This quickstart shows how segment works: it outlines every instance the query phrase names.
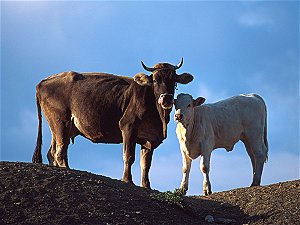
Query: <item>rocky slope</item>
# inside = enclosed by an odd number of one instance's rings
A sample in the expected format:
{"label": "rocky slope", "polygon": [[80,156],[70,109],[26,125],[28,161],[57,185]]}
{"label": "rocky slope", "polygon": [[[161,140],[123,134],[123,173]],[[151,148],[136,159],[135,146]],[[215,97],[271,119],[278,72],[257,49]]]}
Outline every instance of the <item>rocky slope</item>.
{"label": "rocky slope", "polygon": [[45,165],[15,162],[0,162],[0,224],[57,224],[68,224],[72,225],[81,224],[184,224],[299,224],[300,218],[300,180],[291,181],[262,187],[242,188],[213,194],[209,197],[199,196],[181,197],[170,192],[162,193],[156,191],[148,190],[116,180],[86,172],[56,168]]}

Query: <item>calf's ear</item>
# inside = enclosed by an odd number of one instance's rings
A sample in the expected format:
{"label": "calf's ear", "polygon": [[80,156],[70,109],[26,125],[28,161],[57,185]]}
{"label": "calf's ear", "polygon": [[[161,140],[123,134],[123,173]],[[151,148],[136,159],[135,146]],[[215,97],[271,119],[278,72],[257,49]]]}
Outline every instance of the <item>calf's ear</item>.
{"label": "calf's ear", "polygon": [[192,81],[193,80],[193,76],[191,74],[187,73],[185,73],[178,75],[176,73],[175,81],[182,84],[186,84]]}
{"label": "calf's ear", "polygon": [[193,101],[193,106],[195,106],[193,107],[198,106],[204,103],[206,99],[203,97],[199,97]]}
{"label": "calf's ear", "polygon": [[137,73],[139,74],[136,74],[133,78],[135,82],[142,86],[150,86],[152,85],[152,81],[151,77],[146,75],[147,74],[141,73]]}

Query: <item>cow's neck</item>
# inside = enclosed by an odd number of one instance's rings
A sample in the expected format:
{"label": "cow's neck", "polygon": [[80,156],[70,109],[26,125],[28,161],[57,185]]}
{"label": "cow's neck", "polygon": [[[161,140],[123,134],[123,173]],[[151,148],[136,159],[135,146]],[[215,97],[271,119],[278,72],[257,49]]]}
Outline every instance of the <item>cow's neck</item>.
{"label": "cow's neck", "polygon": [[191,141],[191,137],[190,131],[186,125],[185,127],[182,123],[178,123],[177,125],[176,132],[178,140],[179,140],[180,146],[181,151],[185,153],[187,156],[191,158],[192,156],[193,148],[191,147],[195,144],[193,143],[195,142]]}
{"label": "cow's neck", "polygon": [[182,131],[181,135],[182,141],[184,141],[186,144],[187,145],[190,143],[194,143],[194,134],[197,133],[193,130],[195,130],[195,123],[192,119],[188,124],[184,125],[181,123],[178,124],[179,127],[180,125],[180,130]]}
{"label": "cow's neck", "polygon": [[171,109],[166,109],[168,110],[163,109],[160,104],[156,103],[156,106],[162,123],[163,134],[163,138],[166,139],[167,135],[167,124],[169,123],[170,119],[170,115]]}

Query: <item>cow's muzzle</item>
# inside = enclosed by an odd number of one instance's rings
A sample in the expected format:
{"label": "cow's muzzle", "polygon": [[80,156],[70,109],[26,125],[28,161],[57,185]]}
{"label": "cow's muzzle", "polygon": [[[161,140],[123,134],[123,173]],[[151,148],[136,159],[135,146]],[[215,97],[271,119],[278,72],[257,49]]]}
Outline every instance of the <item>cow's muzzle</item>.
{"label": "cow's muzzle", "polygon": [[171,109],[174,103],[174,99],[172,94],[170,94],[164,93],[166,94],[161,94],[158,100],[158,104],[160,104],[161,105],[163,109]]}

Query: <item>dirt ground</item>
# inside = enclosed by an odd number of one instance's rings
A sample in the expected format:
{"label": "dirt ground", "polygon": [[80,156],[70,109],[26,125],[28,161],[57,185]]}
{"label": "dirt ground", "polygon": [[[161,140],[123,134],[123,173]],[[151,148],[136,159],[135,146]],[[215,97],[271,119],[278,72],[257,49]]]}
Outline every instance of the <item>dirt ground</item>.
{"label": "dirt ground", "polygon": [[198,196],[181,197],[170,193],[161,193],[157,191],[148,190],[116,180],[82,171],[61,169],[40,164],[13,162],[0,162],[0,224],[29,224],[48,225],[53,224],[57,225],[64,224],[89,224],[93,225],[108,224],[206,224],[299,224],[300,218],[300,180],[285,182],[262,187],[242,188],[213,194],[208,197]]}

